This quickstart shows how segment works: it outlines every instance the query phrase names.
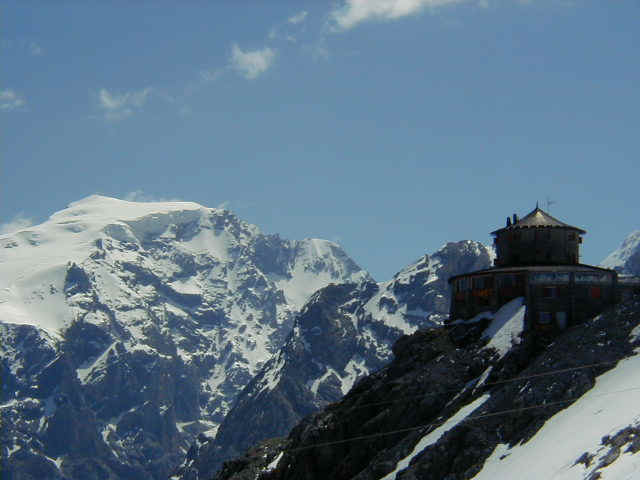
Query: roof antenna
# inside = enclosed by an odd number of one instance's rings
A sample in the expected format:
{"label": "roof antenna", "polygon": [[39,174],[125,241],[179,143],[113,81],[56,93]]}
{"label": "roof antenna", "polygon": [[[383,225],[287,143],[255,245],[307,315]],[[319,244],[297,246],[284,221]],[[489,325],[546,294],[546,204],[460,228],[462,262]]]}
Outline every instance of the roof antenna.
{"label": "roof antenna", "polygon": [[539,202],[537,199],[536,204],[536,210],[539,209]]}

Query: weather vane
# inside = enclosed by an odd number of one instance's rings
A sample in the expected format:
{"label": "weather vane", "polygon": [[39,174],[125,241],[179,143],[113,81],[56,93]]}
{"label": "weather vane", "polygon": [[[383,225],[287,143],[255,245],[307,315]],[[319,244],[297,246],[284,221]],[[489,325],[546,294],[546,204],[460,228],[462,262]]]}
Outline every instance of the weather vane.
{"label": "weather vane", "polygon": [[550,211],[551,206],[557,203],[554,199],[553,201],[548,195],[546,198],[546,203],[547,211]]}

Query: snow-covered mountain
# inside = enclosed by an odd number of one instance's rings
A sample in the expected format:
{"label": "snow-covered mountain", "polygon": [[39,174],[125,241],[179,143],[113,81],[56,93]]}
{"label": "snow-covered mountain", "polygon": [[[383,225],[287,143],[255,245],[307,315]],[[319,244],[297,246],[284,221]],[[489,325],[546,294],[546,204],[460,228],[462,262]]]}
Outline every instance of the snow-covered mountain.
{"label": "snow-covered mountain", "polygon": [[379,283],[368,281],[328,286],[314,294],[298,315],[291,333],[278,353],[274,355],[240,394],[214,439],[201,436],[174,477],[184,480],[212,477],[226,459],[238,455],[251,445],[263,439],[284,435],[304,416],[342,398],[352,387],[357,380],[382,367],[392,359],[392,346],[398,338],[422,328],[439,326],[449,312],[450,293],[447,281],[450,276],[491,266],[493,258],[493,251],[478,242],[463,241],[447,244],[432,255],[426,255],[396,274],[390,281]]}
{"label": "snow-covered mountain", "polygon": [[295,315],[314,292],[330,283],[372,281],[369,275],[357,266],[338,245],[321,239],[291,241],[264,234],[227,210],[206,208],[192,202],[139,203],[92,195],[55,214],[46,222],[0,238],[0,371],[3,380],[0,395],[2,470],[39,472],[32,478],[88,478],[100,470],[115,478],[162,478],[180,462],[188,446],[203,430],[212,436],[237,395],[266,362],[282,346],[293,325]]}
{"label": "snow-covered mountain", "polygon": [[640,276],[640,229],[628,235],[622,243],[619,248],[615,250],[602,261],[601,266],[607,268],[614,269],[623,274],[634,275]]}
{"label": "snow-covered mountain", "polygon": [[546,479],[569,480],[618,480],[639,478],[640,466],[640,393],[637,382],[640,372],[640,297],[636,296],[584,323],[572,327],[551,339],[524,329],[525,308],[522,298],[514,299],[489,318],[479,318],[442,328],[425,329],[399,339],[393,348],[395,359],[386,367],[360,381],[342,400],[301,421],[285,439],[272,439],[250,449],[243,457],[227,463],[214,480],[279,480],[303,478],[307,480],[403,480],[426,479],[477,480]]}

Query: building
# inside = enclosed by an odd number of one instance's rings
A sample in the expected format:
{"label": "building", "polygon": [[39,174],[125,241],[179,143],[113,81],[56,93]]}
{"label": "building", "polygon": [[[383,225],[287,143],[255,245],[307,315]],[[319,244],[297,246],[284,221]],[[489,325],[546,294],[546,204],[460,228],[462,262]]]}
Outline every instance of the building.
{"label": "building", "polygon": [[525,319],[526,327],[546,331],[561,330],[572,324],[580,322],[595,315],[618,300],[620,293],[617,271],[580,264],[580,246],[586,231],[562,222],[536,206],[534,210],[520,220],[516,215],[507,218],[506,226],[492,232],[496,252],[495,267],[452,277],[448,280],[452,287],[450,321],[458,319],[470,319],[483,312],[494,311],[507,302],[517,297],[524,297],[527,308]]}

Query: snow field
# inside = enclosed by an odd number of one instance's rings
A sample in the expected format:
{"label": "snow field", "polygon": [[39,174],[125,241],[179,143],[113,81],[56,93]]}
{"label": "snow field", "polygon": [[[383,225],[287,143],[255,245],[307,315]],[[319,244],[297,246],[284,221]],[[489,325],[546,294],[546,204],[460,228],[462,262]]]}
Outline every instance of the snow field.
{"label": "snow field", "polygon": [[[474,480],[511,480],[516,471],[520,480],[586,480],[598,465],[597,457],[589,468],[576,461],[585,453],[603,455],[608,449],[601,446],[601,439],[606,435],[610,435],[629,425],[640,426],[640,356],[635,356],[623,360],[613,369],[598,377],[594,387],[574,403],[548,420],[540,430],[526,443],[510,447],[504,444],[498,445]],[[640,456],[623,453],[612,464],[599,471],[601,480],[620,480],[640,478]]]}

